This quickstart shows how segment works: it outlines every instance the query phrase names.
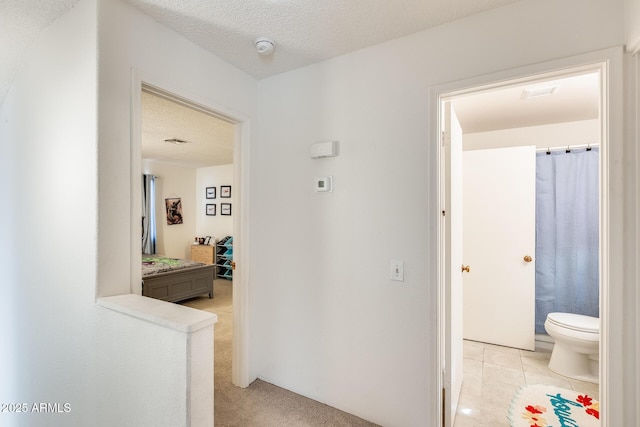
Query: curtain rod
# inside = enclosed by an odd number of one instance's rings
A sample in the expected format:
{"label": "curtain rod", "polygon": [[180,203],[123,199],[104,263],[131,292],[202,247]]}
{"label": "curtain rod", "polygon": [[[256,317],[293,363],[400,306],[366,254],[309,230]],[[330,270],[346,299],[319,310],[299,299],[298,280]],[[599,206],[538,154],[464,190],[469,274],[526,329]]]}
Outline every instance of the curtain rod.
{"label": "curtain rod", "polygon": [[600,143],[592,143],[588,144],[572,145],[542,148],[539,148],[535,151],[540,152],[544,152],[559,151],[563,150],[569,152],[572,150],[577,149],[590,149],[595,147],[599,147]]}

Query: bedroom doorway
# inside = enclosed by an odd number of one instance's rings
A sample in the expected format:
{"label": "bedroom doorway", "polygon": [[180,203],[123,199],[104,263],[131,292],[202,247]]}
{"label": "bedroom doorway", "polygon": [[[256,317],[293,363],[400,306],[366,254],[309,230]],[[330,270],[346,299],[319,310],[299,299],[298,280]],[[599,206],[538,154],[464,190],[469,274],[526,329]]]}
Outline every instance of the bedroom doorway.
{"label": "bedroom doorway", "polygon": [[[141,176],[145,173],[157,175],[157,223],[162,225],[162,242],[157,249],[169,257],[189,259],[195,238],[211,236],[211,244],[233,235],[233,259],[235,269],[225,274],[228,278],[216,277],[214,281],[214,298],[209,300],[205,294],[200,301],[188,301],[184,304],[216,313],[219,319],[215,329],[215,349],[216,378],[224,371],[218,367],[220,361],[229,368],[225,379],[235,386],[245,387],[249,385],[245,352],[246,323],[241,308],[247,298],[245,281],[246,235],[242,235],[244,211],[248,197],[248,178],[242,168],[242,162],[248,155],[249,120],[214,104],[209,100],[203,100],[194,95],[182,96],[180,90],[166,90],[137,78],[134,72],[134,87],[139,87],[132,94],[132,206],[141,206]],[[135,214],[132,223],[132,293],[142,293],[135,285],[140,283],[140,219]],[[183,224],[168,226],[163,203],[167,197],[180,198],[183,203]],[[170,122],[183,124],[186,133],[166,124]],[[224,303],[225,307],[212,309],[209,303]],[[155,150],[148,149],[148,138],[158,146]],[[189,154],[180,148],[188,148],[196,152]],[[212,263],[219,262],[214,251]],[[218,345],[218,338],[224,338],[224,343]]]}
{"label": "bedroom doorway", "polygon": [[[195,239],[205,239],[209,247],[233,234],[233,209],[234,142],[235,124],[204,110],[170,98],[144,85],[141,94],[141,144],[142,172],[155,178],[155,231],[152,227],[148,235],[156,236],[156,253],[173,258],[193,259]],[[167,221],[165,199],[180,200],[181,216],[179,224]],[[206,263],[216,263],[217,258],[213,251],[194,251],[202,253],[198,259]]]}
{"label": "bedroom doorway", "polygon": [[[450,107],[457,101],[465,97],[511,88],[520,90],[535,86],[543,87],[545,82],[593,73],[597,75],[596,85],[598,98],[596,109],[598,113],[596,121],[598,141],[584,141],[585,148],[589,142],[600,144],[601,157],[600,164],[600,195],[601,205],[605,210],[609,204],[609,184],[606,173],[610,136],[608,126],[608,106],[609,64],[600,57],[586,62],[582,57],[580,65],[564,64],[545,67],[533,67],[505,78],[506,72],[494,77],[488,76],[470,81],[448,84],[436,89],[434,100],[437,104],[438,118],[436,123],[437,135],[442,135],[443,144],[438,144],[440,163],[440,196],[442,219],[439,228],[440,267],[439,280],[439,354],[442,373],[442,418],[444,425],[451,426],[454,422],[462,381],[462,338],[463,334],[462,305],[458,298],[462,293],[462,277],[459,265],[463,266],[463,274],[468,274],[462,254],[462,218],[451,210],[455,206],[457,190],[462,191],[461,177],[463,144],[461,127],[451,125],[458,120]],[[602,215],[600,222],[600,301],[606,301],[609,293],[608,246],[609,223],[606,215]],[[609,307],[601,302],[600,313],[601,346],[600,353],[600,394],[602,400],[606,399],[608,360],[607,330]],[[578,143],[574,141],[569,144],[560,144],[573,146]],[[494,141],[497,135],[491,135]]]}

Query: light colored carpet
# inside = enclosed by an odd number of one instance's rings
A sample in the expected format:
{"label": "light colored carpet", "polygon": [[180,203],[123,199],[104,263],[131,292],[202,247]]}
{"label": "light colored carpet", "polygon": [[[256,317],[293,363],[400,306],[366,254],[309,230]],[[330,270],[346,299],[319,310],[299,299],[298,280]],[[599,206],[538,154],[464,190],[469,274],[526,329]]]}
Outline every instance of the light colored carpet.
{"label": "light colored carpet", "polygon": [[266,427],[329,426],[333,427],[346,426],[358,426],[375,427],[376,425],[355,416],[273,385],[258,379],[245,389],[233,386],[231,380],[232,324],[232,281],[218,279],[214,281],[214,298],[210,300],[206,297],[195,298],[182,303],[187,306],[215,313],[219,318],[215,326],[214,345],[214,411],[215,426],[224,427]]}

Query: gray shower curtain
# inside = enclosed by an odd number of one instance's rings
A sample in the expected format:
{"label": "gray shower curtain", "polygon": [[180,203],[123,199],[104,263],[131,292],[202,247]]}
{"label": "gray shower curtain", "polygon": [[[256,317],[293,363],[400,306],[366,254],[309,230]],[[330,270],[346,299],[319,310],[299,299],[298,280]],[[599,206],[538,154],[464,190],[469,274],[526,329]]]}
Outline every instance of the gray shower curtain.
{"label": "gray shower curtain", "polygon": [[589,149],[573,150],[568,154],[563,151],[547,153],[538,153],[536,165],[536,332],[545,334],[544,323],[549,312],[564,312],[599,317],[599,187],[598,148]]}
{"label": "gray shower curtain", "polygon": [[142,254],[156,254],[156,231],[155,208],[155,176],[146,174],[142,176]]}

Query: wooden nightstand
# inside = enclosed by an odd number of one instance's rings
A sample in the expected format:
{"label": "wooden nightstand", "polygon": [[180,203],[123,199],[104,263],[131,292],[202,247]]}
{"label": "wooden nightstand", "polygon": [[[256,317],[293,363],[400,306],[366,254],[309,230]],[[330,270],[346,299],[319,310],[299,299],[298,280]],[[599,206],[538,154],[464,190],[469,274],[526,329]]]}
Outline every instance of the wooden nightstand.
{"label": "wooden nightstand", "polygon": [[214,259],[215,247],[211,245],[191,245],[191,259],[195,261],[207,264],[214,264]]}

